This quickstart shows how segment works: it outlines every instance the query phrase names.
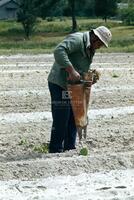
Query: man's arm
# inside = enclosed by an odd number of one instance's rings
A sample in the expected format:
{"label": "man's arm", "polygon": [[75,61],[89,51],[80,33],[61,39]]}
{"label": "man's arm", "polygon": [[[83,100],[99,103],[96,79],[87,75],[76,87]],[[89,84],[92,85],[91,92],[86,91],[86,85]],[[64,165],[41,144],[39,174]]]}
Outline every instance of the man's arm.
{"label": "man's arm", "polygon": [[68,80],[75,81],[80,80],[80,74],[75,70],[73,66],[69,66],[65,68],[65,71],[67,71],[69,75]]}
{"label": "man's arm", "polygon": [[80,38],[76,35],[74,33],[73,37],[72,35],[69,36],[65,39],[57,46],[54,52],[55,61],[59,64],[62,69],[65,69],[66,73],[67,71],[69,75],[68,80],[70,80],[75,81],[80,79],[80,74],[76,71],[71,62],[69,59],[69,54],[71,54],[72,53],[80,50],[81,46]]}

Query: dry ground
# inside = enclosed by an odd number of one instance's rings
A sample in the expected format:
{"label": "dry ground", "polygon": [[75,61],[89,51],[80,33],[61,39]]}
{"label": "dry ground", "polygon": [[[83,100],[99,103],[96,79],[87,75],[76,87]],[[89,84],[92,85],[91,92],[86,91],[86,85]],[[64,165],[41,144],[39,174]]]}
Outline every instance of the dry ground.
{"label": "dry ground", "polygon": [[89,150],[89,155],[85,157],[79,155],[80,146],[77,144],[77,150],[59,154],[43,154],[34,151],[34,147],[49,142],[51,123],[50,100],[47,84],[47,77],[53,62],[53,56],[48,54],[34,56],[30,55],[0,56],[0,180],[18,179],[29,180],[36,178],[63,175],[78,175],[82,173],[91,173],[114,170],[125,170],[134,168],[134,54],[96,54],[91,68],[99,69],[101,73],[101,79],[92,89],[89,117],[89,121],[87,139],[85,143]]}

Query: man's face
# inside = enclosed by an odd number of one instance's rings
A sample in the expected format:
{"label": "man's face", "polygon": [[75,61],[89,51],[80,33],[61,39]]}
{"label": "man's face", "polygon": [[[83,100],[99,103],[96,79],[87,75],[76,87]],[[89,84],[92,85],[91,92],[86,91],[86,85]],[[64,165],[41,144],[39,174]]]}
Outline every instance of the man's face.
{"label": "man's face", "polygon": [[103,45],[104,47],[104,43],[97,37],[96,38],[92,44],[92,48],[94,49],[98,49],[102,47]]}

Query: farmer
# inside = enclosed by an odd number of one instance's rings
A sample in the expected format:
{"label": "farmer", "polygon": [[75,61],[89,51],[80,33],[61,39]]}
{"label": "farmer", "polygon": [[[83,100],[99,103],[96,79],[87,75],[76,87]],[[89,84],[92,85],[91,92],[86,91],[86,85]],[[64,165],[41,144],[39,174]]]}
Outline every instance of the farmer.
{"label": "farmer", "polygon": [[59,43],[54,52],[55,61],[48,77],[48,85],[50,93],[51,99],[51,105],[53,122],[52,125],[50,142],[49,147],[49,152],[52,153],[62,152],[68,150],[75,149],[76,137],[76,132],[77,132],[75,124],[74,117],[69,97],[67,91],[67,84],[68,80],[75,81],[79,81],[83,72],[88,72],[94,55],[96,50],[104,46],[108,47],[108,43],[111,41],[112,35],[109,29],[104,26],[99,26],[99,27],[90,31],[82,33],[78,32],[69,35],[60,43]]}

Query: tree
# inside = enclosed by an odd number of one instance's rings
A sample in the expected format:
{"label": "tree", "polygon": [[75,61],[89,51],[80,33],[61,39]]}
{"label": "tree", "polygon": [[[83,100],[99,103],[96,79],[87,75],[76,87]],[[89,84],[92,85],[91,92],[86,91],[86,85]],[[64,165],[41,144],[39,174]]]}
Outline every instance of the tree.
{"label": "tree", "polygon": [[94,15],[94,0],[58,0],[34,0],[35,4],[35,7],[38,7],[38,13],[37,11],[38,16],[44,19],[47,17],[60,16],[71,16],[72,20],[72,28],[71,32],[74,32],[78,30],[77,22],[76,17],[77,16],[86,16],[87,12],[89,17]]}
{"label": "tree", "polygon": [[55,11],[60,8],[59,7],[59,6],[62,0],[34,0],[35,4],[35,7],[38,8],[37,11],[37,15],[42,18],[44,19],[48,16],[53,16],[55,15]]}
{"label": "tree", "polygon": [[85,7],[84,5],[84,10],[85,16],[95,16],[95,10],[94,12],[95,6],[95,1],[93,0],[86,0],[85,4],[84,2]]}
{"label": "tree", "polygon": [[72,25],[72,32],[76,32],[77,30],[77,23],[75,13],[76,0],[68,0],[69,6],[71,9]]}
{"label": "tree", "polygon": [[21,0],[19,1],[20,5],[20,8],[17,14],[17,21],[21,23],[24,29],[25,35],[27,40],[28,39],[29,39],[30,36],[34,30],[35,26],[37,22],[36,9],[34,4],[34,0]]}
{"label": "tree", "polygon": [[101,0],[101,3],[100,0],[95,0],[95,12],[96,16],[97,16],[101,17],[100,16],[105,20],[106,23],[108,17],[113,16],[116,14],[117,10],[117,0]]}
{"label": "tree", "polygon": [[120,11],[121,18],[124,24],[129,25],[133,25],[134,23],[134,7],[130,6],[127,8],[125,8]]}
{"label": "tree", "polygon": [[76,12],[79,16],[81,10],[81,14],[82,12],[82,8],[84,8],[84,6],[83,6],[87,0],[83,0],[79,1],[75,0],[68,0],[68,8],[66,10],[67,12],[65,13],[69,12],[68,13],[67,15],[72,17],[72,32],[76,32],[78,29],[78,27],[76,17]]}
{"label": "tree", "polygon": [[[39,7],[40,17],[45,18],[48,16],[54,16],[56,13],[56,11],[60,13],[57,13],[60,17],[62,13],[63,14],[64,10],[66,13],[66,11],[68,12],[68,16],[71,16],[72,18],[72,32],[75,32],[77,29],[77,23],[75,13],[76,4],[76,0],[35,0],[37,3],[38,9]],[[60,8],[59,10],[59,6],[61,6]]]}

